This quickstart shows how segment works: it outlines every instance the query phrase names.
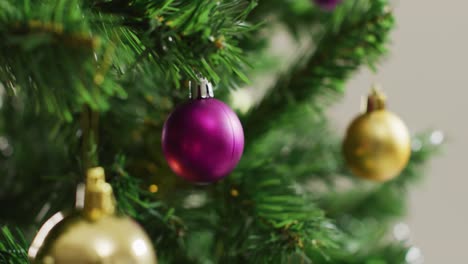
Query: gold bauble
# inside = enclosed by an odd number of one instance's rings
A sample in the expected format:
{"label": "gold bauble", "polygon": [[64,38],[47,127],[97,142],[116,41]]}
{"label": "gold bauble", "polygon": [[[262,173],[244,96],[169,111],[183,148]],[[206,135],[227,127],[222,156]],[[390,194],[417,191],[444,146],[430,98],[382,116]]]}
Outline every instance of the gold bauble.
{"label": "gold bauble", "polygon": [[40,264],[144,264],[157,264],[156,256],[150,240],[142,228],[130,218],[116,215],[112,190],[109,184],[105,183],[103,171],[100,167],[91,170],[88,174],[84,198],[84,208],[66,216],[61,213],[56,214],[43,225],[34,240],[28,252],[32,262]]}
{"label": "gold bauble", "polygon": [[385,97],[378,91],[374,89],[369,96],[367,108],[367,112],[360,115],[352,122],[347,131],[343,145],[343,150],[345,161],[352,172],[356,175],[371,180],[383,182],[394,178],[405,168],[410,158],[411,150],[410,135],[407,128],[403,122],[399,117],[385,109]]}

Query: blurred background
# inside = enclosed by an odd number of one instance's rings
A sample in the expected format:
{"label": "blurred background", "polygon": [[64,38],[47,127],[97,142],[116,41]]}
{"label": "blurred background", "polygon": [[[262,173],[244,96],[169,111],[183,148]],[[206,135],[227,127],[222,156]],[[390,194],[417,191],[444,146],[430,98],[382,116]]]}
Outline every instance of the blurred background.
{"label": "blurred background", "polygon": [[[393,33],[391,50],[387,59],[383,62],[375,75],[364,69],[348,83],[345,97],[331,109],[330,114],[337,128],[344,132],[351,119],[358,113],[361,96],[366,94],[374,81],[380,83],[388,97],[389,109],[401,116],[412,132],[433,129],[442,131],[446,141],[445,151],[429,164],[424,181],[412,189],[408,217],[404,222],[410,228],[411,243],[420,248],[426,263],[430,264],[449,263],[466,263],[466,240],[468,236],[468,204],[468,192],[465,188],[468,184],[466,152],[468,151],[468,91],[465,87],[468,82],[467,66],[468,56],[466,49],[468,42],[466,31],[468,27],[468,18],[465,13],[468,8],[468,1],[454,0],[444,2],[433,0],[394,1],[397,28]],[[432,139],[440,141],[442,134],[435,133]]]}
{"label": "blurred background", "polygon": [[[330,109],[329,115],[337,130],[344,134],[348,125],[360,110],[362,96],[367,95],[373,83],[379,83],[388,98],[388,107],[405,121],[411,132],[434,131],[431,139],[437,143],[442,140],[446,141],[444,151],[429,163],[426,169],[425,179],[410,190],[409,212],[407,218],[397,225],[399,232],[408,233],[411,244],[415,246],[414,257],[421,253],[425,264],[454,263],[466,263],[466,240],[468,236],[468,229],[465,225],[468,221],[468,192],[465,188],[468,184],[466,153],[468,149],[468,89],[464,89],[468,82],[467,64],[468,60],[468,36],[465,32],[468,27],[468,18],[465,13],[468,8],[468,1],[458,0],[446,1],[443,6],[438,0],[413,0],[411,1],[394,1],[393,5],[397,26],[393,32],[389,55],[380,65],[376,74],[364,68],[348,82],[345,96]],[[261,78],[253,82],[251,91],[242,90],[235,93],[239,109],[245,108],[258,98],[262,97],[263,92],[258,86],[268,87],[274,82],[274,78]],[[296,48],[290,48],[292,44],[287,33],[275,35],[273,42],[272,52],[284,58],[283,64],[297,52]]]}

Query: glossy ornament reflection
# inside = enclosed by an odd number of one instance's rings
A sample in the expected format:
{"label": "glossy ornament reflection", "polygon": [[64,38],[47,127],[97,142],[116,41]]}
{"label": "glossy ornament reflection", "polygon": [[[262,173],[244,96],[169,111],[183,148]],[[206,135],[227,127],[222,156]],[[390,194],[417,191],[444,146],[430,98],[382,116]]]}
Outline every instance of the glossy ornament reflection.
{"label": "glossy ornament reflection", "polygon": [[143,229],[129,217],[123,217],[115,215],[115,204],[111,186],[105,182],[103,168],[94,168],[89,171],[85,191],[84,208],[67,216],[61,213],[56,214],[45,223],[36,236],[28,252],[32,263],[49,264],[87,264],[102,263],[125,264],[129,263],[140,264],[157,264],[156,256],[152,244]]}

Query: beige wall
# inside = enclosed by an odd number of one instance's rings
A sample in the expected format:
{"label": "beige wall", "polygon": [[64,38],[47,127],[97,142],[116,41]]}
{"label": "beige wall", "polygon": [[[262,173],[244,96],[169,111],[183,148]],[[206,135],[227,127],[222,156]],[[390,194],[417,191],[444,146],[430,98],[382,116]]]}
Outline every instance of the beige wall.
{"label": "beige wall", "polygon": [[343,130],[358,110],[361,95],[366,94],[372,81],[380,82],[388,96],[391,109],[402,117],[413,132],[431,128],[443,130],[447,139],[447,143],[445,153],[433,161],[428,169],[426,182],[414,188],[411,194],[409,218],[405,221],[411,229],[411,242],[421,248],[426,264],[467,263],[468,217],[468,162],[467,158],[468,148],[468,72],[468,0],[412,0],[395,2],[395,11],[398,27],[393,35],[393,43],[390,56],[381,66],[378,73],[374,76],[364,70],[350,82],[344,100],[336,104],[331,113],[338,127]]}

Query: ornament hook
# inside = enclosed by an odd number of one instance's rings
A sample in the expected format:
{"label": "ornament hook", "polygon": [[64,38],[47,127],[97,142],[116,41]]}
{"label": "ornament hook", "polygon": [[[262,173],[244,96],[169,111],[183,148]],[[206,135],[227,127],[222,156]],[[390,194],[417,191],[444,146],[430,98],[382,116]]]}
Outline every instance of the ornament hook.
{"label": "ornament hook", "polygon": [[200,99],[213,98],[214,96],[213,88],[211,82],[209,82],[206,78],[202,77],[195,83],[192,81],[189,82],[190,89],[190,93],[189,95],[190,99]]}

